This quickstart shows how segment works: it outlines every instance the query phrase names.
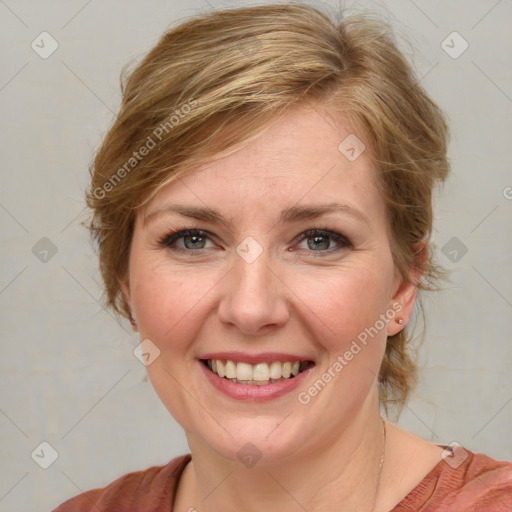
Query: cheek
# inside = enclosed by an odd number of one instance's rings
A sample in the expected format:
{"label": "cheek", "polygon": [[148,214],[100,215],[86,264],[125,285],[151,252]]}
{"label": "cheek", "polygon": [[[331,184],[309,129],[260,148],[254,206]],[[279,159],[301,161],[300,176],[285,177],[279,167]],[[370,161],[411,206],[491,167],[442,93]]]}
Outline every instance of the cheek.
{"label": "cheek", "polygon": [[[303,276],[300,281],[300,290],[298,295],[310,311],[309,316],[316,319],[315,323],[322,332],[323,339],[322,343],[331,351],[344,351],[359,334],[375,325],[381,314],[385,313],[389,302],[389,280],[382,266],[372,265],[365,265],[364,268],[351,268],[337,269],[332,272],[332,277],[322,276],[322,280],[316,279],[312,276]],[[376,326],[384,333],[380,335],[386,336],[386,329],[382,329],[382,321]]]}
{"label": "cheek", "polygon": [[175,350],[179,348],[180,341],[183,343],[193,335],[194,331],[200,329],[200,322],[196,317],[201,308],[202,301],[206,298],[208,292],[218,280],[209,272],[199,272],[171,267],[167,264],[154,261],[149,257],[133,262],[132,285],[132,300],[136,315],[141,337],[150,339],[159,346],[160,350],[167,350],[171,346]]}

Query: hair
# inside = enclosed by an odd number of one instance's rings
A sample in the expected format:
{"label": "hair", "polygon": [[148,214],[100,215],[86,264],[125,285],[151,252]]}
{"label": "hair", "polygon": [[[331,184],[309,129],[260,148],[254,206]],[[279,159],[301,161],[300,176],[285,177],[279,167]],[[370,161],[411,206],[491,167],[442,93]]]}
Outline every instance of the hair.
{"label": "hair", "polygon": [[[137,214],[165,185],[215,159],[233,153],[248,143],[295,105],[314,103],[335,117],[338,113],[350,119],[371,158],[379,189],[386,206],[388,236],[395,267],[402,277],[416,284],[419,290],[435,290],[446,273],[435,261],[431,242],[420,254],[417,246],[422,240],[429,242],[433,223],[433,185],[444,181],[450,169],[446,155],[448,131],[444,115],[418,82],[410,65],[400,51],[388,24],[372,14],[327,13],[306,4],[284,3],[209,12],[182,22],[167,32],[132,71],[124,69],[121,78],[122,101],[118,114],[103,140],[90,167],[92,180],[85,200],[92,211],[89,228],[98,248],[100,269],[105,286],[105,303],[127,319],[130,313],[120,285],[126,279],[134,221]],[[393,336],[389,336],[379,375],[380,404],[402,407],[417,379],[417,370],[411,350],[412,335],[407,327]],[[416,303],[424,315],[420,293]]]}

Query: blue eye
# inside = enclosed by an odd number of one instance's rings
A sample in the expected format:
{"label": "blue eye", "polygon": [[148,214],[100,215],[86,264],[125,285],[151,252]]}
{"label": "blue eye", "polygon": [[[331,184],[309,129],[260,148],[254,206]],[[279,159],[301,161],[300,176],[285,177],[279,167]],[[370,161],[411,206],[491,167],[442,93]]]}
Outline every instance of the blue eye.
{"label": "blue eye", "polygon": [[[331,253],[344,248],[348,248],[352,247],[351,242],[341,234],[328,230],[313,229],[300,234],[297,240],[300,242],[304,240],[308,240],[307,248],[314,252],[318,252],[323,253],[330,249],[328,252]],[[331,247],[333,239],[339,247],[333,251]],[[313,240],[310,244],[309,240]]]}
{"label": "blue eye", "polygon": [[[206,247],[207,241],[210,240],[210,234],[202,230],[196,229],[181,229],[181,228],[166,235],[159,241],[159,245],[177,252],[192,254],[198,254],[203,250],[212,247]],[[351,248],[352,244],[347,238],[340,234],[326,229],[314,229],[301,233],[295,240],[295,242],[301,242],[308,239],[308,250],[305,252],[326,253],[330,254],[347,248]],[[333,241],[339,247],[332,249],[331,246]],[[181,247],[176,247],[177,241],[181,241]]]}
{"label": "blue eye", "polygon": [[[179,251],[188,252],[200,250],[205,248],[204,245],[205,240],[209,238],[208,234],[203,231],[195,229],[181,229],[181,230],[173,232],[165,236],[159,243],[163,246]],[[185,249],[172,247],[173,243],[183,238]]]}

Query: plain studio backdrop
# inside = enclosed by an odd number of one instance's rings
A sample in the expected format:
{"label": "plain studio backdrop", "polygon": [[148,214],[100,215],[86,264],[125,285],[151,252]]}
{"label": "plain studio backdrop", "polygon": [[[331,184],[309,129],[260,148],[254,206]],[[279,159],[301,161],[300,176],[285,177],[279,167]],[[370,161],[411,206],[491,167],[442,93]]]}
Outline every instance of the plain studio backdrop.
{"label": "plain studio backdrop", "polygon": [[[119,322],[101,306],[101,282],[94,251],[85,228],[84,192],[88,184],[88,166],[120,103],[119,72],[128,61],[141,58],[171,24],[196,13],[251,3],[210,0],[107,0],[28,1],[2,0],[0,4],[1,45],[0,94],[2,133],[0,208],[1,237],[0,300],[2,343],[0,363],[0,468],[0,509],[12,512],[47,511],[78,492],[105,485],[126,472],[163,464],[188,450],[184,434],[153,392],[144,367],[132,353],[139,341],[125,321]],[[421,82],[448,115],[453,135],[449,152],[454,172],[436,199],[434,240],[439,261],[452,271],[452,281],[443,292],[426,296],[427,327],[426,340],[419,353],[420,382],[398,423],[418,435],[438,443],[456,443],[499,459],[512,460],[512,336],[512,226],[512,70],[510,66],[512,3],[508,0],[449,1],[391,0],[381,2],[345,2],[351,8],[372,8],[392,21]],[[336,8],[336,0],[325,4]]]}

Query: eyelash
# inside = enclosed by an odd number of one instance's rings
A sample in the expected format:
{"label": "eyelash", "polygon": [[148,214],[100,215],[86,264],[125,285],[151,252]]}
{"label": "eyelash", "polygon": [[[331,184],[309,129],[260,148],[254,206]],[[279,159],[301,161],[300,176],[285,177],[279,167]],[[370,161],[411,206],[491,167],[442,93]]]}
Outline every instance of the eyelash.
{"label": "eyelash", "polygon": [[[305,250],[308,252],[313,253],[314,257],[321,257],[325,254],[331,254],[340,250],[353,247],[349,239],[339,233],[326,229],[321,229],[315,228],[302,233],[293,241],[299,243],[308,238],[315,236],[321,236],[333,239],[340,247],[334,251],[330,249],[317,251],[311,250]],[[172,248],[171,245],[178,240],[186,236],[198,236],[202,238],[210,238],[210,233],[199,229],[180,227],[162,237],[158,242],[161,247],[168,248],[177,252],[192,254],[198,254],[205,249],[194,249]]]}

